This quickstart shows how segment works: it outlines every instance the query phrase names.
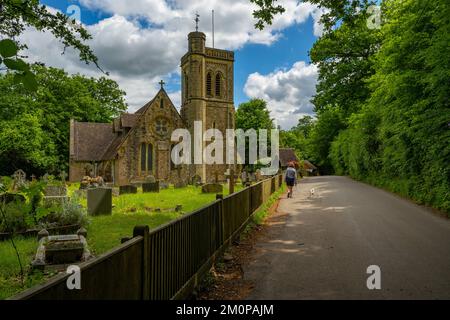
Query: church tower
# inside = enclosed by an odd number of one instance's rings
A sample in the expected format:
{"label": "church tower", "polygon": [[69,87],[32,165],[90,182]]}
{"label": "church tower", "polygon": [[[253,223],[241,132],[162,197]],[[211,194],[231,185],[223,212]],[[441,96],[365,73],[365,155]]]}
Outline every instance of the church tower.
{"label": "church tower", "polygon": [[[226,145],[226,129],[235,129],[234,88],[234,52],[205,47],[206,37],[204,33],[196,31],[189,34],[188,39],[189,44],[188,51],[181,59],[182,99],[181,115],[193,137],[194,121],[203,121],[203,132],[209,129],[219,129],[224,136],[224,149]],[[225,173],[229,167],[226,163],[226,151],[224,150],[224,165],[208,165],[204,164],[192,166],[191,176],[197,175],[201,177],[203,182],[213,182],[217,179],[226,180]],[[203,143],[204,150],[208,143]]]}

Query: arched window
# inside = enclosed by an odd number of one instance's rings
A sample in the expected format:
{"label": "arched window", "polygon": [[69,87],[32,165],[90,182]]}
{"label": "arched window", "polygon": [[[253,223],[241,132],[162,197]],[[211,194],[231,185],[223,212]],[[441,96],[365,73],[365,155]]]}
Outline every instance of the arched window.
{"label": "arched window", "polygon": [[209,73],[207,74],[206,83],[206,92],[207,96],[212,96],[212,77],[211,73]]}
{"label": "arched window", "polygon": [[221,95],[221,74],[219,73],[217,73],[215,81],[215,95],[218,97],[222,96]]}
{"label": "arched window", "polygon": [[141,144],[140,161],[140,165],[141,173],[144,174],[148,174],[152,172],[153,170],[153,146],[150,144],[143,143]]}
{"label": "arched window", "polygon": [[185,92],[184,93],[185,99],[188,99],[189,97],[189,93],[188,76],[185,72],[184,77],[184,88]]}
{"label": "arched window", "polygon": [[163,109],[164,107],[164,100],[162,97],[160,100],[160,108]]}
{"label": "arched window", "polygon": [[148,144],[147,147],[147,172],[152,172],[153,170],[153,146],[150,144]]}
{"label": "arched window", "polygon": [[141,166],[141,172],[147,172],[146,167],[147,145],[144,143],[142,143],[141,146],[141,162],[140,160]]}

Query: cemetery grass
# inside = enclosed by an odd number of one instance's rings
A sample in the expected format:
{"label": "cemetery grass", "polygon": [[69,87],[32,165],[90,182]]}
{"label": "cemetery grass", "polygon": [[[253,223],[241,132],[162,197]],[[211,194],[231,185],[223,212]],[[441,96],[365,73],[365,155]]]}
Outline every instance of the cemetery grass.
{"label": "cemetery grass", "polygon": [[[170,188],[157,193],[142,193],[123,195],[119,197],[113,197],[113,214],[110,216],[90,217],[88,227],[88,241],[90,249],[96,257],[119,245],[122,238],[131,237],[135,226],[140,225],[147,225],[152,229],[169,222],[185,214],[200,208],[215,200],[215,194],[201,194],[201,188],[189,186],[181,189]],[[30,265],[35,255],[38,243],[35,238],[21,238],[16,237],[15,242],[20,255],[25,275],[23,286],[20,277],[20,270],[15,252],[10,241],[0,242],[0,300],[5,299],[33,286],[44,282],[54,274],[43,274],[39,272],[30,273]],[[80,186],[73,183],[69,188],[69,196]],[[182,209],[179,213],[173,210],[178,205],[182,205]],[[235,191],[242,190],[242,185],[236,185]],[[224,195],[228,195],[228,190],[225,186]],[[86,206],[86,200],[81,200],[82,205]],[[159,208],[162,212],[155,212]]]}

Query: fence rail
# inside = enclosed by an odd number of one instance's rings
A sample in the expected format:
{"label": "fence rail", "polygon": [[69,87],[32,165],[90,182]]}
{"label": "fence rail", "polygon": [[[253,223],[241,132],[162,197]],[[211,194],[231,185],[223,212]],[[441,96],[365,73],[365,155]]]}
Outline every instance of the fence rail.
{"label": "fence rail", "polygon": [[66,286],[68,275],[58,276],[47,283],[30,289],[11,299],[61,300],[80,299],[105,299],[162,300],[186,298],[197,285],[205,271],[209,269],[214,260],[231,242],[245,226],[254,212],[277,190],[282,186],[283,178],[279,175],[258,183],[239,192],[218,200],[205,207],[150,231],[148,227],[136,227],[131,240],[95,259],[80,265],[82,290],[69,290]]}

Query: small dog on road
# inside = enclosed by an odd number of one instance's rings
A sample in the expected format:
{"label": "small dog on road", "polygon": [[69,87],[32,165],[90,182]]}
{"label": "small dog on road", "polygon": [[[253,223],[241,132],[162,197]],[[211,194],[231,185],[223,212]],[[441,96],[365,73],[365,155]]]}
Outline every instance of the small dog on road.
{"label": "small dog on road", "polygon": [[314,196],[315,192],[315,190],[313,187],[310,191],[310,195],[311,197]]}

